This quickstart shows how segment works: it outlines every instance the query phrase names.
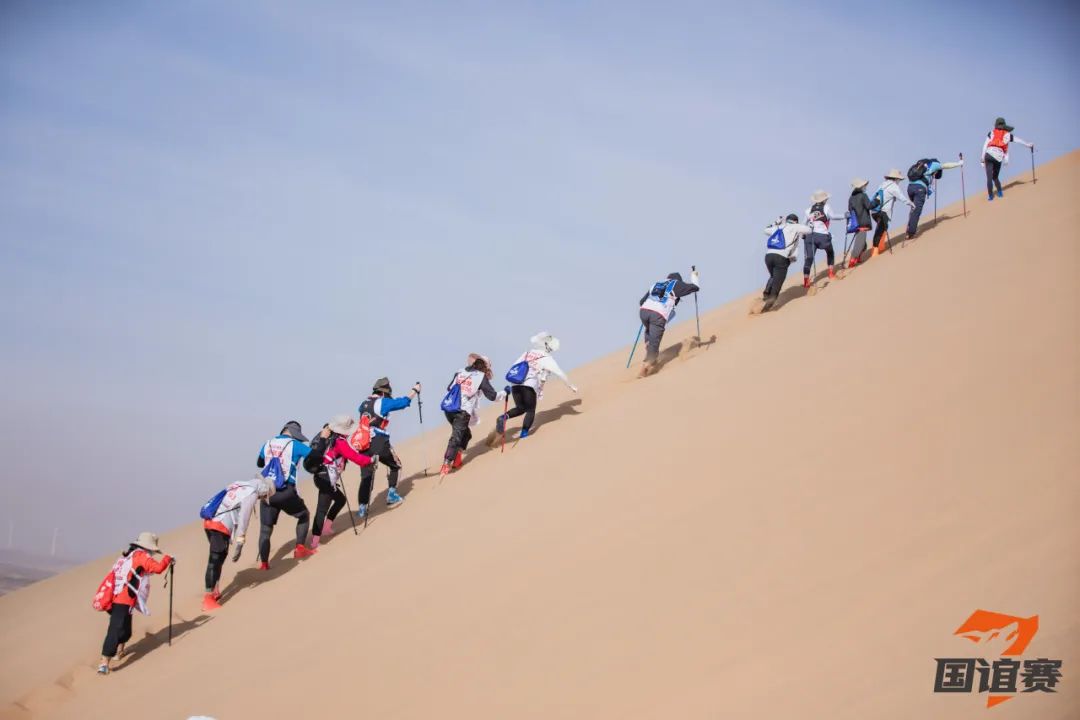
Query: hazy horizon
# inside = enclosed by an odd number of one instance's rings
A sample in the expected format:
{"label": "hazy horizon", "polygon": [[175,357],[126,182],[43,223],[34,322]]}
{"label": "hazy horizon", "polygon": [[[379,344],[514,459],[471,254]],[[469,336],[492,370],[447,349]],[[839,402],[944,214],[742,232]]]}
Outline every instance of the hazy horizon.
{"label": "hazy horizon", "polygon": [[[814,189],[827,188],[842,211],[855,175],[877,183],[890,166],[903,170],[920,157],[965,158],[969,202],[985,202],[978,150],[995,117],[1003,114],[1045,162],[1076,148],[1077,10],[1066,2],[1029,3],[1022,14],[1003,2],[892,6],[883,14],[858,1],[819,6],[769,1],[731,12],[714,4],[440,4],[126,3],[105,6],[8,2],[0,10],[0,265],[3,270],[3,432],[9,464],[2,522],[16,523],[15,548],[40,552],[61,527],[59,555],[84,560],[112,550],[145,528],[161,532],[196,519],[200,504],[221,486],[251,476],[259,447],[289,419],[299,419],[309,433],[333,414],[354,411],[377,377],[389,374],[399,395],[418,379],[425,383],[425,429],[446,428],[437,408],[442,388],[470,350],[488,353],[502,373],[539,329],[561,337],[560,363],[570,369],[634,340],[637,300],[650,282],[674,270],[701,269],[703,311],[764,284],[762,227],[781,213],[803,212]],[[960,176],[950,171],[940,185],[941,206],[960,198]],[[419,431],[413,410],[393,415],[396,439]],[[1005,177],[1031,172],[1027,149],[1016,147]],[[822,387],[832,387],[843,367],[824,369]],[[1037,238],[1017,238],[1019,254]]]}

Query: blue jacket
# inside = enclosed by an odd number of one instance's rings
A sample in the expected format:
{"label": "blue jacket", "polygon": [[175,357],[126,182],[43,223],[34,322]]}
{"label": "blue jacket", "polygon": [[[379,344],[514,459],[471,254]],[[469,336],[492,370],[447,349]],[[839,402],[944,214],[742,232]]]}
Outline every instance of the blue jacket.
{"label": "blue jacket", "polygon": [[[411,406],[411,398],[407,396],[399,398],[381,397],[381,396],[373,400],[372,406],[372,410],[377,419],[384,419],[388,425],[388,417],[390,413],[407,408]],[[389,433],[387,429],[380,427],[373,421],[371,426],[373,433],[389,437]],[[363,413],[364,404],[373,398],[369,397],[358,408],[358,413]]]}
{"label": "blue jacket", "polygon": [[936,161],[928,164],[927,169],[922,178],[909,184],[920,184],[928,190],[928,196],[932,194],[931,184],[928,179],[943,169],[942,164]]}
{"label": "blue jacket", "polygon": [[277,435],[269,441],[260,449],[256,465],[260,468],[265,467],[266,461],[265,456],[268,444],[274,440],[284,440],[291,441],[291,458],[289,464],[287,482],[295,485],[296,479],[296,471],[299,464],[310,452],[309,446],[286,435]]}

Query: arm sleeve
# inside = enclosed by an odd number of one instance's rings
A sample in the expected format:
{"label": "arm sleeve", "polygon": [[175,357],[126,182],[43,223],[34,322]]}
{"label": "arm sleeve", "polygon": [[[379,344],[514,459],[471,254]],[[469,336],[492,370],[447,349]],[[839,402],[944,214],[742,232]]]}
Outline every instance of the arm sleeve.
{"label": "arm sleeve", "polygon": [[480,389],[484,396],[490,401],[494,401],[497,396],[497,392],[491,384],[489,380],[485,377],[481,384]]}
{"label": "arm sleeve", "polygon": [[832,220],[842,220],[846,219],[845,214],[835,215],[831,207],[828,203],[826,206],[826,213],[830,218]]}
{"label": "arm sleeve", "polygon": [[260,449],[257,460],[257,467],[262,468],[265,464],[265,459],[264,455],[265,451],[265,443]]}
{"label": "arm sleeve", "polygon": [[649,294],[647,293],[643,295],[638,304],[640,305],[644,304]]}
{"label": "arm sleeve", "polygon": [[361,467],[366,467],[372,463],[372,459],[368,456],[358,453],[344,438],[338,437],[335,442],[334,448],[338,454],[353,462]]}
{"label": "arm sleeve", "polygon": [[258,499],[257,493],[252,492],[240,502],[240,515],[237,525],[235,535],[246,535],[253,509]]}
{"label": "arm sleeve", "polygon": [[134,562],[133,566],[142,568],[146,573],[159,574],[165,571],[168,567],[171,561],[171,556],[165,554],[159,559],[155,559],[147,553],[143,553],[139,559],[139,562]]}
{"label": "arm sleeve", "polygon": [[1014,135],[1012,137],[1013,141],[1026,147],[1031,148],[1033,147],[1033,144]]}
{"label": "arm sleeve", "polygon": [[681,281],[677,281],[673,292],[676,297],[680,298],[699,291],[699,286],[695,284]]}
{"label": "arm sleeve", "polygon": [[561,379],[565,383],[569,385],[570,382],[567,376],[562,370],[555,359],[550,356],[545,356],[540,363],[542,368],[555,375]]}
{"label": "arm sleeve", "polygon": [[941,163],[940,166],[943,170],[953,169],[961,166],[961,162],[948,162],[946,163]]}
{"label": "arm sleeve", "polygon": [[407,408],[411,405],[411,398],[406,396],[399,398],[383,398],[380,404],[380,415],[384,417],[391,412]]}

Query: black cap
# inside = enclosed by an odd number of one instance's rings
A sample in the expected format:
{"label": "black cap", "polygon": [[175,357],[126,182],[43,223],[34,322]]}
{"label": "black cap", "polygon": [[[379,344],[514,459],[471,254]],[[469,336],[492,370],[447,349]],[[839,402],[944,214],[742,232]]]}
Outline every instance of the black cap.
{"label": "black cap", "polygon": [[375,382],[372,389],[373,393],[385,392],[388,396],[392,394],[392,390],[390,380],[386,377],[382,377]]}
{"label": "black cap", "polygon": [[308,438],[303,435],[300,423],[294,420],[290,420],[284,425],[279,434],[291,437],[295,440],[306,443],[309,442]]}
{"label": "black cap", "polygon": [[786,221],[789,222],[798,222],[798,215],[794,213],[789,213],[786,217]]}

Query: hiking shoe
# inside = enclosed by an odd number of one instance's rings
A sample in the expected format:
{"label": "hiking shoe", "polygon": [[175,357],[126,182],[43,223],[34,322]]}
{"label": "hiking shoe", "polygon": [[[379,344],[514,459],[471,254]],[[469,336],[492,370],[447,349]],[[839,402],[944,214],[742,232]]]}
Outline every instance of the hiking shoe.
{"label": "hiking shoe", "polygon": [[519,436],[519,439],[524,439],[528,437],[529,435],[529,430],[527,429],[522,429],[522,430]]}
{"label": "hiking shoe", "polygon": [[333,532],[333,521],[328,519],[324,521],[322,529],[321,536],[324,539],[328,539],[332,536]]}
{"label": "hiking shoe", "polygon": [[365,504],[360,504],[357,511],[356,511],[355,515],[358,520],[362,520],[366,517],[368,510],[368,506]]}
{"label": "hiking shoe", "polygon": [[770,310],[774,304],[777,298],[766,298],[761,306],[760,313],[766,312]]}
{"label": "hiking shoe", "polygon": [[387,507],[395,507],[403,501],[403,497],[397,492],[395,488],[389,488],[387,495]]}
{"label": "hiking shoe", "polygon": [[833,267],[829,267],[828,272],[829,278],[832,279],[836,279],[836,273]]}
{"label": "hiking shoe", "polygon": [[219,589],[215,588],[212,592],[211,594],[213,597],[215,601],[220,601],[221,596],[221,592]]}
{"label": "hiking shoe", "polygon": [[999,198],[1003,198],[1003,192],[1002,190],[998,190],[997,193],[997,197]]}
{"label": "hiking shoe", "polygon": [[222,607],[212,592],[204,595],[202,606],[202,610],[205,612],[214,612]]}
{"label": "hiking shoe", "polygon": [[444,462],[440,468],[439,475],[444,477],[449,474],[451,470],[451,466],[448,462]]}
{"label": "hiking shoe", "polygon": [[259,562],[258,570],[263,571],[267,571],[269,570],[269,566],[268,562]]}
{"label": "hiking shoe", "polygon": [[505,431],[505,424],[507,420],[507,415],[503,414],[498,417],[496,421],[496,434],[502,435]]}
{"label": "hiking shoe", "polygon": [[850,269],[854,268],[859,263],[859,259],[855,257],[851,257],[848,262],[847,268]]}
{"label": "hiking shoe", "polygon": [[991,202],[994,200],[994,196],[993,194],[989,194],[988,197],[988,201],[992,201]]}
{"label": "hiking shoe", "polygon": [[458,450],[456,454],[452,464],[453,469],[457,470],[461,468],[463,464],[463,456],[462,451]]}
{"label": "hiking shoe", "polygon": [[804,275],[803,286],[805,288],[809,288],[811,284],[809,275]]}
{"label": "hiking shoe", "polygon": [[293,555],[294,559],[304,559],[312,556],[316,554],[317,550],[309,548],[301,544],[295,546]]}
{"label": "hiking shoe", "polygon": [[103,663],[98,666],[97,673],[100,675],[105,675],[109,674],[110,670],[108,664]]}

